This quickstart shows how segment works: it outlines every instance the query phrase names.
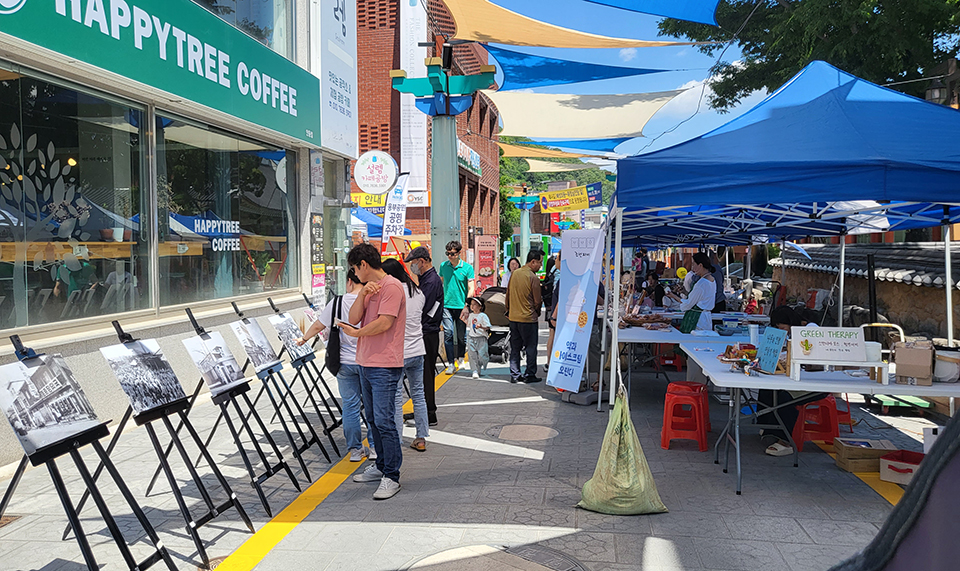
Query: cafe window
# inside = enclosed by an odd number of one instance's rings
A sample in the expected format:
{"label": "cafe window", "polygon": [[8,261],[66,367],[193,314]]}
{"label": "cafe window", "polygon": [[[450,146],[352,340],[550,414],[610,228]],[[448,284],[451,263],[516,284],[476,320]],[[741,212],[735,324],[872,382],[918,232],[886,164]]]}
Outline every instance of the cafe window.
{"label": "cafe window", "polygon": [[144,190],[143,109],[80,90],[0,64],[0,330],[150,308],[148,230],[141,231],[148,193]]}
{"label": "cafe window", "polygon": [[290,60],[294,60],[294,0],[194,0],[199,4],[269,48]]}
{"label": "cafe window", "polygon": [[160,292],[160,305],[173,305],[264,292],[297,286],[298,274],[291,209],[296,195],[296,154],[292,151],[247,140],[187,120],[157,115],[157,125]]}

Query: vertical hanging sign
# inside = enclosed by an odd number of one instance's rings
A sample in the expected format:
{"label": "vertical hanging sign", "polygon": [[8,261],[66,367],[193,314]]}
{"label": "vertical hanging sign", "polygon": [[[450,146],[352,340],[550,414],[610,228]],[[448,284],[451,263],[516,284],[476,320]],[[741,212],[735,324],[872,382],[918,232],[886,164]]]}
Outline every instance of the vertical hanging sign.
{"label": "vertical hanging sign", "polygon": [[[403,170],[410,173],[406,189],[414,191],[426,191],[428,175],[427,164],[427,115],[416,108],[414,95],[403,93],[400,97],[400,128],[401,150],[400,165]],[[427,41],[427,13],[421,0],[400,0],[401,34],[400,59],[400,68],[407,72],[408,77],[426,77],[426,70],[424,60],[427,54],[418,44]]]}
{"label": "vertical hanging sign", "polygon": [[599,281],[602,271],[603,229],[588,230],[567,230],[562,233],[562,257],[560,273],[560,291],[553,294],[558,296],[557,323],[554,343],[547,378],[547,385],[578,393],[588,350],[593,322],[596,316]]}
{"label": "vertical hanging sign", "polygon": [[381,253],[385,252],[385,247],[389,242],[391,237],[400,237],[404,236],[405,226],[407,195],[406,186],[409,177],[405,174],[401,174],[398,178],[395,187],[387,193],[386,203],[384,217],[384,223],[381,238]]}
{"label": "vertical hanging sign", "polygon": [[480,235],[476,237],[474,242],[476,251],[476,273],[477,277],[476,294],[479,295],[488,288],[496,286],[498,273],[497,262],[498,240],[497,236]]}

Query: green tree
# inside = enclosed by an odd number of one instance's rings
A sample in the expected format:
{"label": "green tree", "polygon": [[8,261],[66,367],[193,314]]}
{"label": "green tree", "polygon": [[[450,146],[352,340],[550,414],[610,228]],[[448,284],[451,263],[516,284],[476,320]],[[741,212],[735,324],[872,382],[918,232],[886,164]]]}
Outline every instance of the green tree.
{"label": "green tree", "polygon": [[[709,103],[714,109],[725,111],[753,92],[764,88],[772,92],[812,61],[823,60],[847,72],[875,83],[884,84],[921,78],[929,68],[958,53],[960,43],[960,0],[802,0],[725,0],[719,4],[717,14],[718,27],[665,18],[659,25],[660,34],[701,42],[721,42],[698,46],[701,52],[713,56],[720,53],[759,2],[756,11],[735,40],[742,53],[740,61],[720,61],[710,70],[714,77],[710,82],[713,92]],[[928,82],[918,81],[892,87],[905,93],[922,96]]]}

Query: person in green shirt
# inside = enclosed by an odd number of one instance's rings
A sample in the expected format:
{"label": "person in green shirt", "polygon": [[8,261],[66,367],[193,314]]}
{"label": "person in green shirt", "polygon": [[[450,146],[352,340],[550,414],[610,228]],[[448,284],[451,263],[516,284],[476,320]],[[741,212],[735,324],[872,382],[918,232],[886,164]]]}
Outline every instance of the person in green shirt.
{"label": "person in green shirt", "polygon": [[462,362],[465,354],[466,319],[468,314],[466,300],[475,296],[475,276],[473,267],[461,259],[462,245],[459,241],[452,241],[446,244],[447,261],[441,263],[439,274],[443,283],[443,309],[442,324],[444,332],[445,350],[448,362],[447,373],[453,374]]}

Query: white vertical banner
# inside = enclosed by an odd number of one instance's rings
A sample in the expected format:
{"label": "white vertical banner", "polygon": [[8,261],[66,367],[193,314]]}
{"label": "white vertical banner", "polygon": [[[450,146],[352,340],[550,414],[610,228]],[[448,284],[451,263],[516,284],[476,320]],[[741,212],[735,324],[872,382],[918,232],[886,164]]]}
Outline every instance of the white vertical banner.
{"label": "white vertical banner", "polygon": [[404,234],[407,203],[407,183],[410,177],[405,174],[401,174],[394,188],[387,193],[387,195],[381,241],[382,244],[386,244],[391,237],[402,237]]}
{"label": "white vertical banner", "polygon": [[[427,190],[428,173],[427,166],[427,115],[418,110],[415,105],[415,97],[411,94],[400,94],[400,130],[401,148],[400,167],[402,171],[409,173],[407,190],[420,191]],[[428,41],[427,32],[427,13],[421,0],[400,0],[401,33],[400,44],[400,66],[410,78],[421,78],[426,76],[426,67],[424,61],[428,51],[417,43]]]}
{"label": "white vertical banner", "polygon": [[357,51],[357,19],[356,0],[310,0],[310,71],[321,79],[321,146],[351,158],[356,158],[358,154]]}

